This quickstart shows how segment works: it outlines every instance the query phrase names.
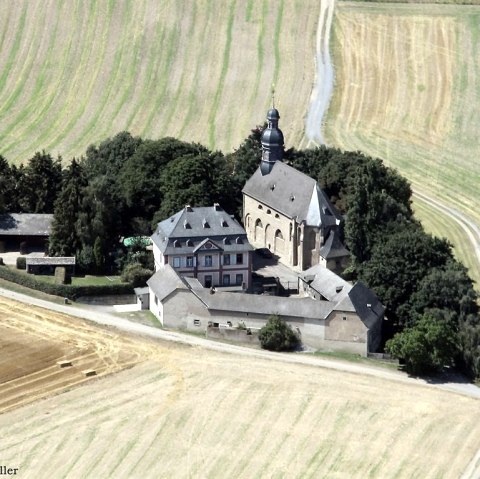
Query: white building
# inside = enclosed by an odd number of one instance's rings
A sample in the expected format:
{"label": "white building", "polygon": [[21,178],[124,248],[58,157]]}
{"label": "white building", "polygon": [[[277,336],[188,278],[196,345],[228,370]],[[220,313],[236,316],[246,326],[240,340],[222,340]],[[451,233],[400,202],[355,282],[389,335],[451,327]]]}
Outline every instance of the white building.
{"label": "white building", "polygon": [[237,286],[247,289],[251,287],[252,255],[253,248],[249,243],[244,229],[234,218],[227,213],[216,203],[213,207],[186,207],[171,217],[159,223],[152,237],[155,266],[155,271],[168,264],[183,276],[197,278],[204,287],[221,286]]}

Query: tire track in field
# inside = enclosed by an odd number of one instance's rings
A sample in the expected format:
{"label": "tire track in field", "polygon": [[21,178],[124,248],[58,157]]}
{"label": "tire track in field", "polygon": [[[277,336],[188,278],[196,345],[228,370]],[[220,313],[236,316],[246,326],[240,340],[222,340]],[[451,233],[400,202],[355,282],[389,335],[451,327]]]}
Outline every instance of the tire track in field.
{"label": "tire track in field", "polygon": [[455,208],[450,207],[439,201],[417,190],[414,190],[413,195],[415,197],[448,216],[461,226],[462,229],[466,234],[471,244],[478,263],[480,266],[480,227],[472,220],[467,216]]}

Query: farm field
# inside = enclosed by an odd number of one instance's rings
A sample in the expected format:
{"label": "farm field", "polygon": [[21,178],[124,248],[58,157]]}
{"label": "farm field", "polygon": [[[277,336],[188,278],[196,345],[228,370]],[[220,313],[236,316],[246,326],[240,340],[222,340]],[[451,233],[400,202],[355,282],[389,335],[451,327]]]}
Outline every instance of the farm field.
{"label": "farm field", "polygon": [[[326,143],[348,150],[358,150],[383,159],[391,166],[395,167],[412,182],[413,188],[458,209],[479,224],[480,144],[478,140],[478,126],[480,122],[480,6],[389,4],[362,2],[337,2],[333,29],[332,54],[336,75],[335,89],[325,125]],[[460,245],[468,242],[466,235],[458,236],[442,226],[443,219],[436,214],[428,226],[437,233],[444,233],[457,247],[457,255],[470,266],[476,261],[473,250],[462,252]],[[476,269],[471,269],[472,276],[479,282],[478,261]]]}
{"label": "farm field", "polygon": [[150,138],[172,136],[229,152],[238,146],[256,124],[262,123],[271,101],[270,92],[272,83],[276,84],[278,106],[282,113],[282,128],[293,145],[303,135],[303,118],[307,108],[314,75],[313,61],[318,5],[315,0],[237,1],[218,2],[214,0],[185,1],[125,0],[86,2],[82,0],[0,0],[2,14],[0,20],[0,153],[11,162],[18,163],[27,159],[37,150],[45,149],[55,155],[59,153],[67,160],[84,153],[88,146],[124,130]]}
{"label": "farm field", "polygon": [[[188,347],[125,337],[89,326],[81,321],[1,299],[2,341],[4,329],[13,337],[22,328],[26,330],[25,338],[35,337],[31,350],[38,353],[47,343],[55,344],[50,353],[51,361],[68,348],[103,351],[107,369],[111,372],[118,366],[113,359],[123,352],[131,357],[123,364],[144,361],[131,368],[90,381],[70,390],[1,414],[0,463],[19,468],[22,478],[51,477],[93,478],[104,477],[134,478],[155,477],[337,477],[458,478],[472,461],[480,444],[480,415],[479,400],[429,387],[314,367],[210,351],[197,347]],[[26,375],[34,373],[26,361]]]}
{"label": "farm field", "polygon": [[[0,363],[0,413],[50,395],[58,393],[89,380],[82,372],[92,368],[98,377],[118,371],[144,360],[148,355],[148,347],[142,352],[138,345],[133,346],[129,340],[104,330],[93,329],[85,322],[60,314],[14,302],[5,298],[0,298],[0,349],[2,359]],[[72,361],[72,367],[60,368],[57,362],[65,360]],[[75,321],[74,328],[71,321]]]}

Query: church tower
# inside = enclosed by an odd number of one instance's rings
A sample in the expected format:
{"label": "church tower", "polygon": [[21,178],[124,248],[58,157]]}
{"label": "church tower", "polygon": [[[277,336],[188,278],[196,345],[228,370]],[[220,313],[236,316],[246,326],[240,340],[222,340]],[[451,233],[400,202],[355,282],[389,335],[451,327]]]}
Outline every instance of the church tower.
{"label": "church tower", "polygon": [[276,161],[283,161],[284,143],[284,139],[282,131],[278,128],[278,124],[280,117],[278,110],[273,107],[273,108],[268,111],[267,116],[267,120],[268,124],[266,129],[263,132],[261,137],[262,149],[262,159],[260,168],[262,175],[268,175],[272,169]]}

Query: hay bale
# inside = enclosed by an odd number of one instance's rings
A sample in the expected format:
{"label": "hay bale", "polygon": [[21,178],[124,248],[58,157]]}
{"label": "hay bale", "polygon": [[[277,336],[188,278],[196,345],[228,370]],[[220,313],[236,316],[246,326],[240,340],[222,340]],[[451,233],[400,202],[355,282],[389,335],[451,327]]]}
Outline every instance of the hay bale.
{"label": "hay bale", "polygon": [[87,369],[89,370],[85,370],[81,372],[85,375],[83,376],[89,377],[94,376],[96,375],[96,371],[92,369]]}
{"label": "hay bale", "polygon": [[61,361],[57,361],[57,365],[61,368],[71,367],[72,366],[72,362],[69,360],[63,360]]}

